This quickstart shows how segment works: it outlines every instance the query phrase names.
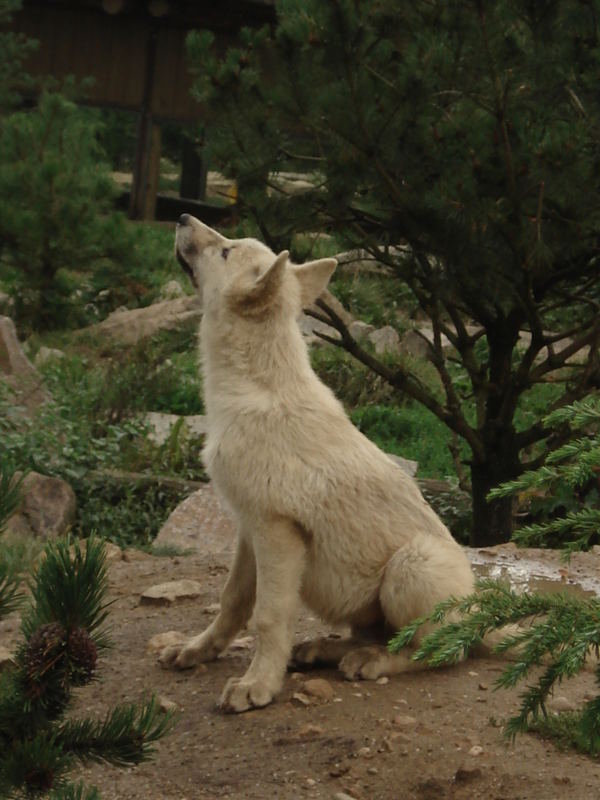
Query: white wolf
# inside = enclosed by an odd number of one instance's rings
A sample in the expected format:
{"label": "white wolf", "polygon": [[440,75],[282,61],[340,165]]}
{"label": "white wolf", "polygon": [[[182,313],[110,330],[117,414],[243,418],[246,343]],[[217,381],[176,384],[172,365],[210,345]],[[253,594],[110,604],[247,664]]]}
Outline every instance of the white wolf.
{"label": "white wolf", "polygon": [[295,620],[301,598],[318,616],[333,624],[348,623],[354,632],[351,639],[322,639],[299,645],[293,654],[297,663],[336,662],[346,677],[371,679],[416,668],[408,653],[390,654],[383,644],[373,644],[377,630],[380,642],[417,616],[427,614],[441,599],[471,593],[475,582],[465,554],[423,498],[415,482],[352,425],[339,402],[313,371],[297,322],[299,313],[323,292],[337,264],[329,257],[301,265],[290,264],[287,250],[278,255],[254,239],[229,240],[187,214],[177,224],[176,253],[202,296],[201,348],[208,433],[203,456],[212,481],[237,521],[237,548],[216,619],[203,633],[178,646],[166,648],[159,657],[163,665],[183,669],[217,657],[253,615],[257,634],[256,654],[244,676],[229,680],[220,699],[223,709],[239,712],[270,703],[281,688],[292,647]]}

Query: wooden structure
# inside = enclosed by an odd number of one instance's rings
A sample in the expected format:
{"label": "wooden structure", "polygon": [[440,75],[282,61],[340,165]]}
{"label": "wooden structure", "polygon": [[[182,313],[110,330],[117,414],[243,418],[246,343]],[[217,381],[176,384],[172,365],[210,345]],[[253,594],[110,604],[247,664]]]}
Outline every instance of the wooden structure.
{"label": "wooden structure", "polygon": [[189,30],[196,28],[210,29],[223,38],[230,38],[241,26],[263,24],[274,19],[272,0],[171,0],[24,0],[22,10],[16,14],[13,27],[40,43],[26,65],[32,75],[50,75],[60,80],[71,74],[78,79],[93,77],[94,83],[89,92],[89,102],[96,105],[131,110],[138,113],[138,132],[129,210],[132,218],[154,218],[160,154],[160,122],[167,120],[191,121],[199,117],[199,109],[190,94],[191,79],[186,64],[185,38]]}

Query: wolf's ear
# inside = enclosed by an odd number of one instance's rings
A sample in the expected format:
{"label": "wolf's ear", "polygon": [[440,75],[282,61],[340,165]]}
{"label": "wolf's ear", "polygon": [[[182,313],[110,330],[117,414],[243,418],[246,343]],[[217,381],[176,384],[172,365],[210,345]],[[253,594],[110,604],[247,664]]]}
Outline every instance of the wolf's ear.
{"label": "wolf's ear", "polygon": [[298,280],[301,290],[301,302],[303,308],[312,304],[320,295],[325,289],[337,265],[337,260],[333,258],[325,258],[303,264],[293,266],[293,270]]}
{"label": "wolf's ear", "polygon": [[283,250],[276,258],[273,264],[248,287],[247,284],[244,288],[236,287],[230,294],[230,301],[237,312],[244,315],[253,316],[263,313],[273,301],[281,286],[285,269],[288,262],[289,251]]}

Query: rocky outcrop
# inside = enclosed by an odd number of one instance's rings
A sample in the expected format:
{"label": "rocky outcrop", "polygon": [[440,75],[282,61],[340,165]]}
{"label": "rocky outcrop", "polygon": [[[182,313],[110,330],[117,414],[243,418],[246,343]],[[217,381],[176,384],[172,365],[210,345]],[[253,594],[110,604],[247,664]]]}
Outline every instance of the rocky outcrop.
{"label": "rocky outcrop", "polygon": [[21,485],[22,500],[18,510],[7,520],[6,531],[17,536],[29,536],[46,540],[62,536],[68,532],[75,520],[76,508],[76,498],[73,489],[64,481],[55,477],[46,476],[36,472],[30,472],[25,477]]}
{"label": "rocky outcrop", "polygon": [[49,395],[43,385],[42,378],[26,356],[18,339],[14,322],[8,317],[0,316],[0,381],[8,387],[9,395],[13,405],[23,407],[29,412],[33,411],[49,399]]}
{"label": "rocky outcrop", "polygon": [[171,330],[191,320],[199,319],[201,314],[200,299],[195,295],[191,295],[156,303],[147,307],[130,310],[118,310],[109,315],[105,320],[80,330],[79,334],[104,337],[128,345],[133,345],[144,339],[152,336],[162,330]]}

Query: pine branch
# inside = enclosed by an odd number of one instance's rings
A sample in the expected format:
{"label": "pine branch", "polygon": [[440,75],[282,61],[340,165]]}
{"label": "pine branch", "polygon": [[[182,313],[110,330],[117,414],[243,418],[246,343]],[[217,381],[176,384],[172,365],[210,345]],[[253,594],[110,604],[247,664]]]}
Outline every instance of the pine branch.
{"label": "pine branch", "polygon": [[103,721],[85,720],[66,721],[58,731],[56,740],[63,749],[71,753],[81,761],[92,761],[109,763],[121,767],[140,763],[149,759],[155,750],[154,743],[168,732],[174,724],[174,714],[161,712],[154,697],[139,706],[134,704],[118,706],[109,712]]}
{"label": "pine branch", "polygon": [[45,557],[40,567],[35,581],[31,586],[33,601],[32,608],[24,615],[21,627],[25,638],[29,638],[42,624],[59,621],[68,631],[80,628],[86,629],[93,637],[97,648],[108,647],[106,631],[102,629],[108,615],[109,603],[104,602],[108,582],[103,543],[90,536],[84,549],[76,542],[72,544],[70,540],[60,541],[48,545],[44,551]]}
{"label": "pine branch", "polygon": [[[424,623],[440,625],[424,637],[412,657],[434,666],[454,663],[483,641],[491,631],[507,631],[493,649],[498,653],[516,653],[516,660],[507,666],[496,682],[496,688],[512,688],[527,678],[534,668],[545,665],[544,673],[521,696],[520,712],[507,723],[506,734],[512,737],[529,726],[532,720],[545,713],[546,700],[557,684],[578,674],[592,653],[597,657],[600,646],[600,599],[582,600],[566,594],[517,594],[501,583],[487,580],[479,582],[476,593],[461,599],[451,599],[438,605],[429,616],[416,620],[399,632],[389,644],[390,651],[396,652],[411,643]],[[593,752],[600,750],[600,698],[596,698],[586,708],[581,721],[581,732]],[[514,624],[525,623],[515,633]]]}

